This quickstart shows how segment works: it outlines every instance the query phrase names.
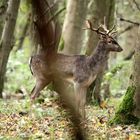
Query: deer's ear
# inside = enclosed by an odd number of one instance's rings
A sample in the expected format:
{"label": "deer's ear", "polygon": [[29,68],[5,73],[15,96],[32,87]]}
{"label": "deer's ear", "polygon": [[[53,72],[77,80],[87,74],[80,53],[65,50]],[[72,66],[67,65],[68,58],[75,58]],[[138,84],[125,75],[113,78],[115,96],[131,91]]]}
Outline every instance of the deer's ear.
{"label": "deer's ear", "polygon": [[105,35],[101,35],[100,38],[100,40],[105,41],[107,41],[107,37]]}
{"label": "deer's ear", "polygon": [[107,38],[107,42],[112,42],[112,39],[111,38]]}
{"label": "deer's ear", "polygon": [[103,40],[105,39],[105,36],[104,35],[100,35],[100,39]]}

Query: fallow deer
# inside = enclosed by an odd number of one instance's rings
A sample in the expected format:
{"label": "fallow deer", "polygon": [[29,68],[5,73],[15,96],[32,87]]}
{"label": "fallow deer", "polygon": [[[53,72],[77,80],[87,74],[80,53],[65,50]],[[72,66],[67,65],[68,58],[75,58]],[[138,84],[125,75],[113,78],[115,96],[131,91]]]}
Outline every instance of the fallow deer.
{"label": "fallow deer", "polygon": [[[73,55],[71,56],[62,54],[54,53],[49,55],[44,58],[43,59],[42,55],[37,55],[32,57],[30,63],[30,67],[32,72],[36,79],[36,84],[31,93],[31,100],[33,100],[38,96],[39,96],[40,91],[51,82],[52,82],[55,77],[65,80],[73,84],[74,88],[76,102],[76,106],[77,110],[81,114],[84,119],[85,117],[85,109],[86,97],[87,89],[90,85],[95,79],[97,74],[99,73],[101,68],[104,67],[105,63],[107,60],[111,51],[117,52],[121,52],[123,50],[122,49],[115,39],[114,39],[112,35],[114,33],[113,30],[114,28],[110,29],[112,30],[107,30],[106,26],[101,26],[97,29],[93,28],[91,21],[87,21],[87,29],[89,29],[92,31],[96,32],[100,37],[98,44],[96,48],[90,56],[80,55]],[[102,30],[101,32],[100,28],[104,29],[104,31]]]}

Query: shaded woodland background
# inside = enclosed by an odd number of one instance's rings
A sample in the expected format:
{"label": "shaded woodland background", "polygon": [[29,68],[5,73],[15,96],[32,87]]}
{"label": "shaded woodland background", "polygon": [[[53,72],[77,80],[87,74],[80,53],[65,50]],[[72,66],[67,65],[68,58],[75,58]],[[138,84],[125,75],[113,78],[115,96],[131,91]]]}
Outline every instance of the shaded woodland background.
{"label": "shaded woodland background", "polygon": [[[99,23],[103,23],[104,16],[106,19],[108,28],[111,28],[115,23],[117,32],[117,39],[119,43],[123,48],[123,52],[116,54],[112,53],[108,62],[106,69],[103,69],[94,83],[90,86],[87,97],[87,114],[88,118],[87,125],[87,130],[90,135],[88,139],[130,139],[128,140],[140,139],[140,128],[139,126],[140,114],[140,40],[139,26],[140,24],[140,2],[136,0],[69,0],[47,0],[53,6],[52,11],[55,14],[59,13],[57,16],[59,20],[62,31],[62,35],[59,44],[58,52],[66,54],[81,54],[90,55],[96,46],[99,39],[96,33],[84,30],[86,20],[89,19],[92,21],[94,27],[98,27]],[[0,66],[0,103],[1,107],[0,112],[0,139],[71,139],[72,128],[65,111],[58,105],[59,100],[57,93],[53,91],[54,85],[47,87],[42,91],[42,95],[36,101],[36,103],[33,107],[33,112],[29,115],[30,105],[30,101],[29,99],[30,93],[35,83],[33,76],[31,74],[28,63],[30,56],[37,54],[40,48],[32,41],[34,33],[31,10],[31,1],[27,0],[1,0],[0,3]],[[72,94],[73,90],[64,84],[66,93]],[[61,86],[63,83],[59,81],[55,86]],[[112,126],[109,124],[115,124]]]}

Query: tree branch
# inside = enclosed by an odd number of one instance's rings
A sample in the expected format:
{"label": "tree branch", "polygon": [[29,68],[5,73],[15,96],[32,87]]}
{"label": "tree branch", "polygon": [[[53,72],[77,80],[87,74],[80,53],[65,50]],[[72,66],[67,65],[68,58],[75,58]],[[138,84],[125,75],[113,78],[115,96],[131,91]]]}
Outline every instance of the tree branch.
{"label": "tree branch", "polygon": [[140,25],[140,23],[129,20],[128,19],[120,18],[120,21],[122,21],[130,23],[135,25],[138,26]]}
{"label": "tree branch", "polygon": [[140,12],[140,5],[135,1],[137,0],[133,0],[133,2],[136,6],[136,7]]}
{"label": "tree branch", "polygon": [[131,25],[125,28],[125,29],[120,32],[119,32],[118,36],[119,36],[128,31],[134,28],[135,26],[136,25]]}
{"label": "tree branch", "polygon": [[62,12],[67,8],[64,7],[57,12],[51,17],[49,19],[46,24],[47,24],[60,14]]}

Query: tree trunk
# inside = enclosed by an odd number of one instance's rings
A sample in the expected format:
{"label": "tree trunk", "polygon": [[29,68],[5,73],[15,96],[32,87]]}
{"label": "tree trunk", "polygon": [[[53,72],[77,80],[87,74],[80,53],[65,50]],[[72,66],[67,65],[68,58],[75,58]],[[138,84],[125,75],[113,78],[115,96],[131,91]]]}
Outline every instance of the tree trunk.
{"label": "tree trunk", "polygon": [[140,30],[139,28],[139,33],[137,41],[137,45],[135,49],[134,59],[133,66],[134,64],[133,68],[132,81],[132,86],[133,84],[136,88],[135,94],[134,97],[134,103],[136,106],[136,108],[134,110],[134,114],[138,117],[140,118]]}
{"label": "tree trunk", "polygon": [[28,29],[30,22],[30,15],[29,13],[28,18],[25,24],[25,25],[21,34],[21,38],[20,36],[19,41],[16,51],[17,51],[21,49],[22,49],[22,48],[25,38],[27,34]]}
{"label": "tree trunk", "polygon": [[84,31],[82,29],[85,21],[87,6],[87,0],[68,0],[67,4],[65,20],[64,21],[63,29],[62,33],[64,41],[64,48],[63,52],[66,54],[79,54],[81,50],[83,42],[83,33]]}
{"label": "tree trunk", "polygon": [[129,86],[126,92],[122,102],[121,103],[118,110],[116,112],[115,116],[111,121],[111,123],[115,123],[132,124],[138,124],[140,121],[140,67],[139,69],[140,63],[140,41],[139,43],[140,37],[140,30],[139,28],[139,32],[136,45],[134,57],[133,62],[133,69],[132,73],[130,77],[130,81]]}
{"label": "tree trunk", "polygon": [[0,97],[2,97],[2,93],[4,86],[4,79],[6,71],[6,67],[8,60],[9,55],[11,50],[12,50],[12,46],[11,42],[13,38],[13,35],[15,27],[18,11],[19,6],[20,2],[20,0],[9,0],[9,2],[8,6],[6,19],[2,35],[0,47],[0,52],[1,56],[0,63]]}
{"label": "tree trunk", "polygon": [[[83,42],[83,29],[82,31],[84,21],[86,16],[86,10],[87,0],[83,1],[84,0],[68,0],[67,5],[66,14],[64,22],[62,35],[64,40],[64,48],[63,53],[66,54],[79,54],[81,50]],[[56,79],[58,80],[54,82],[54,87],[57,92],[60,93],[61,99],[63,99],[63,101],[67,106],[70,111],[70,119],[73,124],[74,127],[75,139],[80,140],[85,139],[86,136],[85,131],[82,126],[81,124],[81,120],[80,116],[77,111],[75,107],[75,98],[73,88],[70,84],[64,81]]]}
{"label": "tree trunk", "polygon": [[3,27],[4,20],[5,14],[8,4],[8,0],[1,0],[0,5],[0,38],[1,38]]}
{"label": "tree trunk", "polygon": [[[2,0],[0,3],[0,38],[1,38],[3,27],[5,15],[8,4],[8,0]],[[1,44],[0,46],[0,61],[1,59]]]}
{"label": "tree trunk", "polygon": [[[91,9],[89,15],[89,20],[90,18],[94,25],[94,27],[98,27],[99,25],[99,24],[103,23],[104,17],[106,18],[106,24],[108,28],[111,28],[114,22],[115,3],[115,0],[94,0],[89,3],[89,9]],[[98,73],[97,79],[94,85],[96,86],[91,85],[89,89],[89,93],[93,93],[93,87],[94,89],[94,98],[98,100],[99,101],[101,101],[101,94],[100,96],[101,85],[103,74],[105,70],[103,68],[102,73],[101,71],[99,75]],[[87,44],[88,47],[86,52],[88,55],[91,54],[91,53],[96,46],[98,42],[98,38],[97,34],[93,32],[89,32],[88,34],[89,38]],[[92,99],[93,94],[88,94],[89,103]]]}
{"label": "tree trunk", "polygon": [[[68,0],[67,4],[65,20],[64,21],[63,30],[62,34],[64,41],[64,48],[63,53],[66,54],[79,54],[81,50],[83,42],[83,35],[84,31],[82,30],[84,22],[85,22],[86,16],[87,4],[87,0],[84,1],[80,0]],[[70,96],[73,95],[73,86],[68,83],[64,81],[60,81],[55,82],[54,87],[58,90],[59,88],[59,93],[64,94],[69,94]]]}

